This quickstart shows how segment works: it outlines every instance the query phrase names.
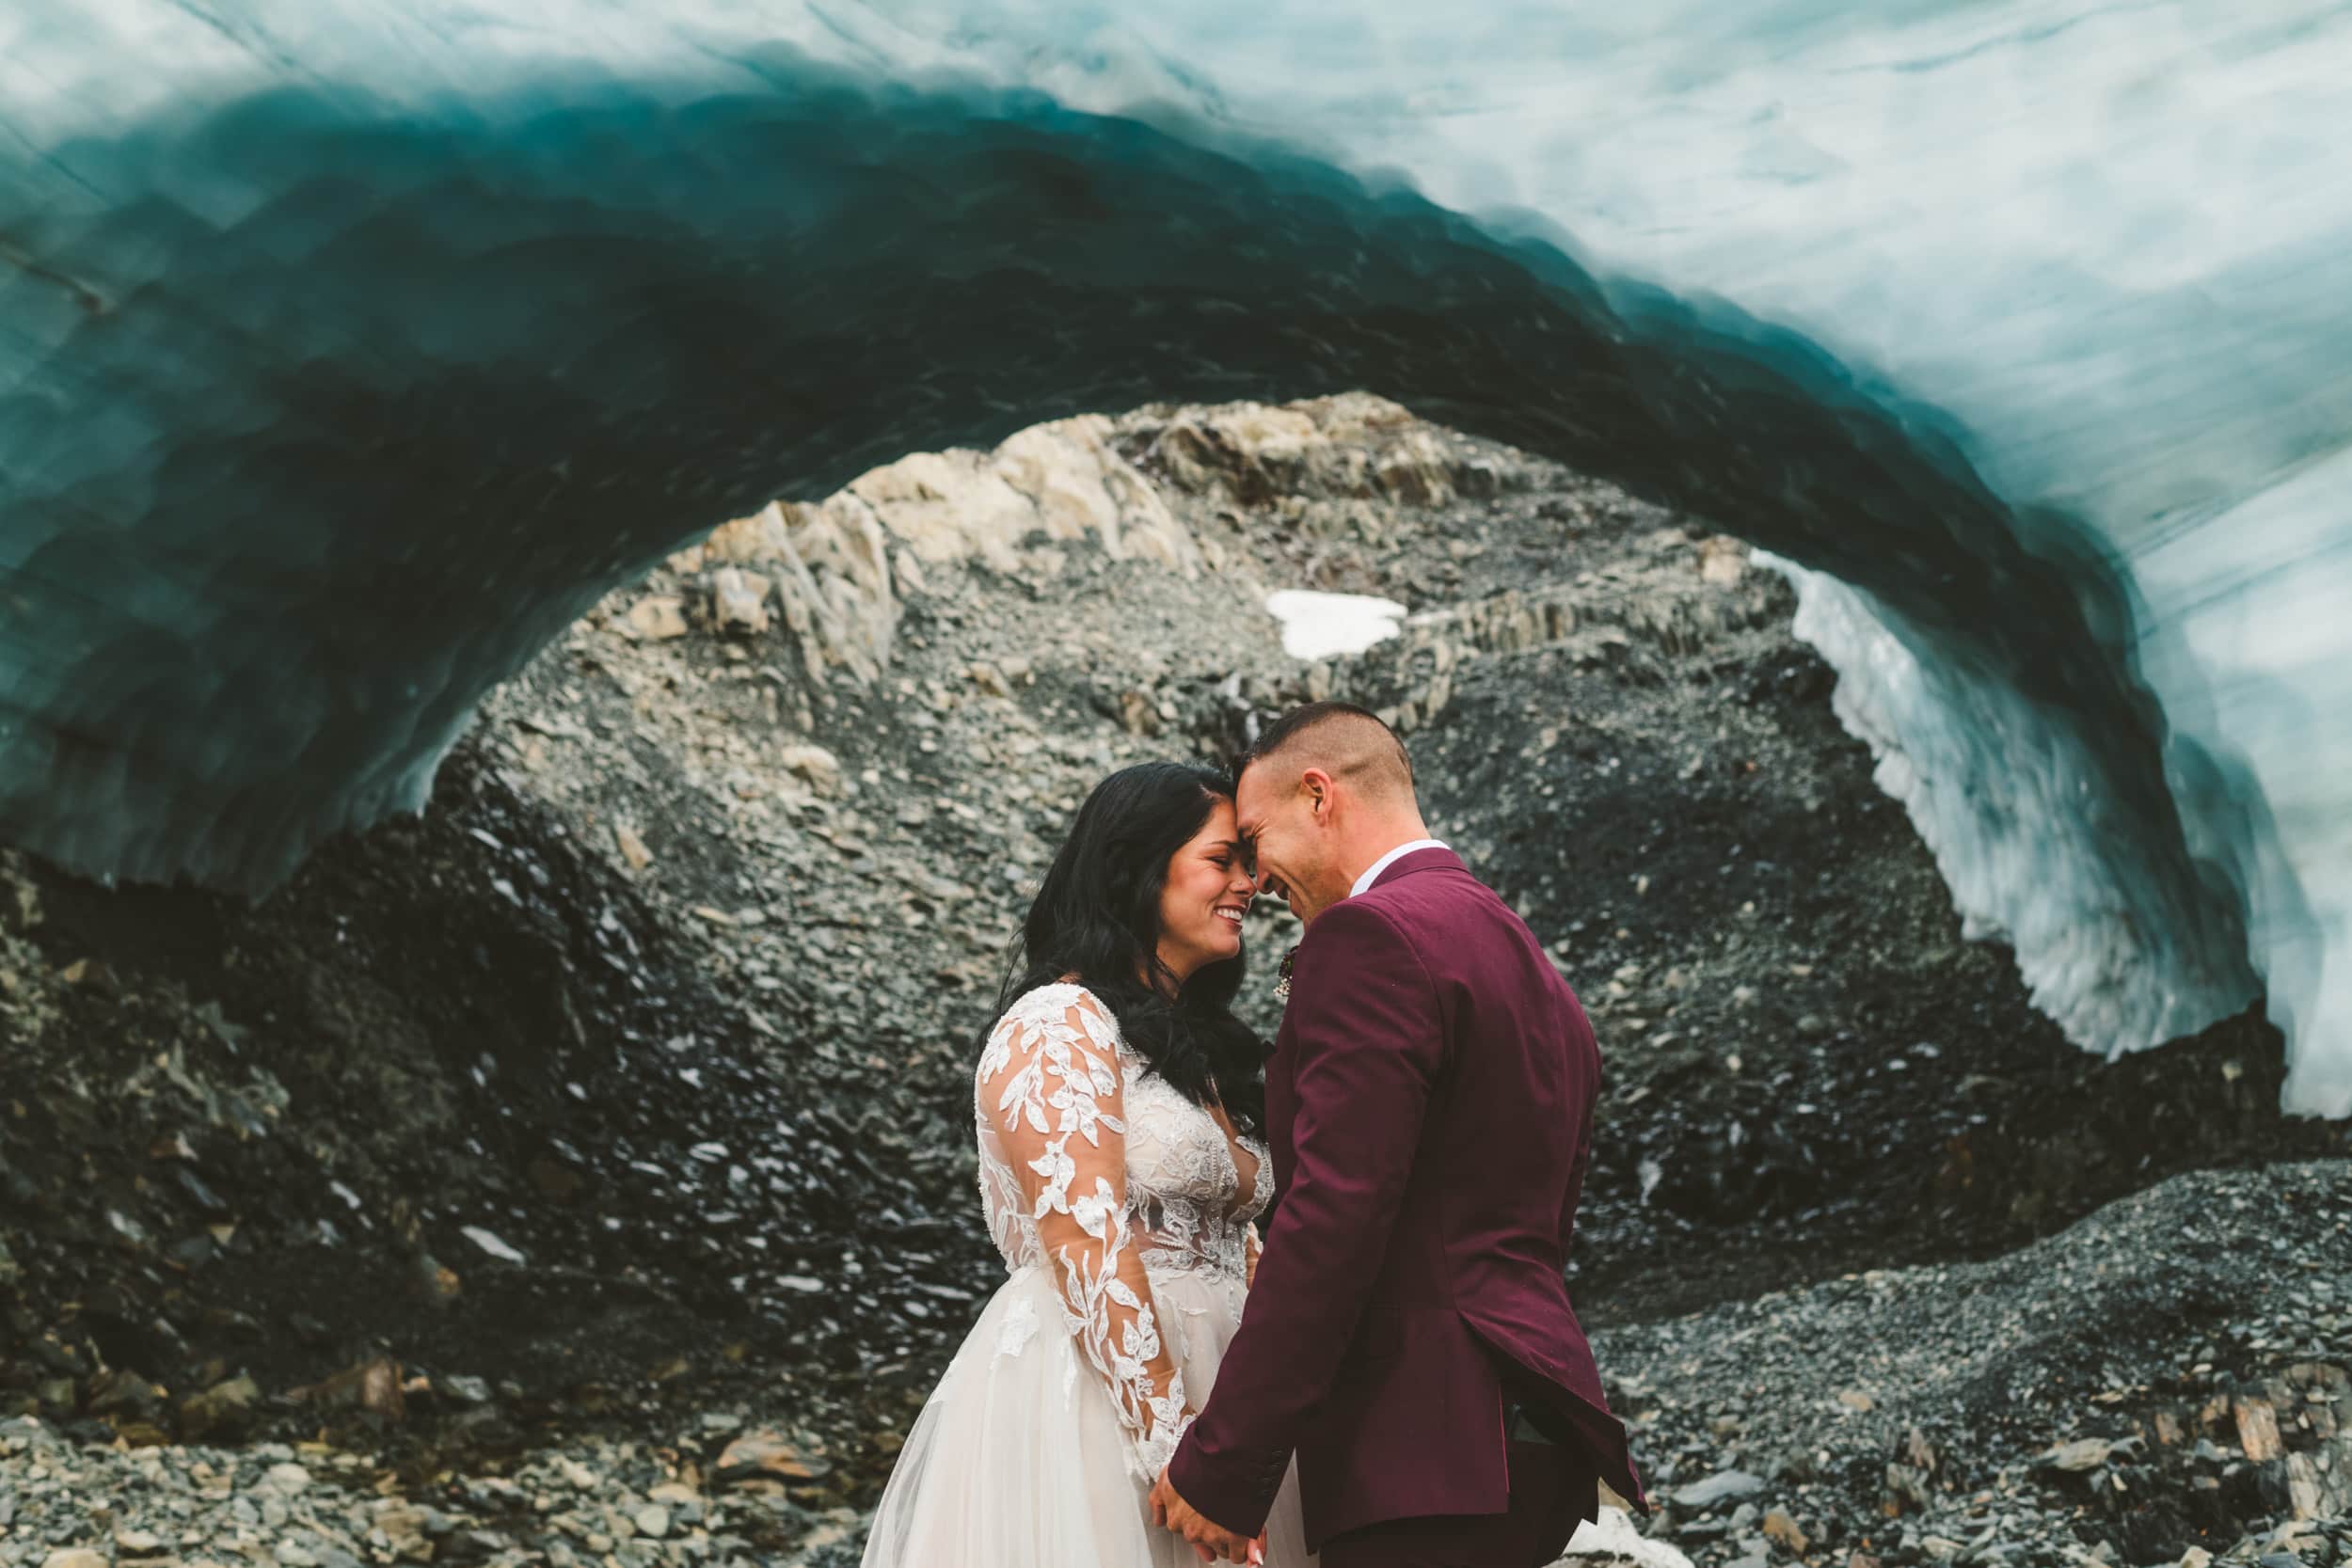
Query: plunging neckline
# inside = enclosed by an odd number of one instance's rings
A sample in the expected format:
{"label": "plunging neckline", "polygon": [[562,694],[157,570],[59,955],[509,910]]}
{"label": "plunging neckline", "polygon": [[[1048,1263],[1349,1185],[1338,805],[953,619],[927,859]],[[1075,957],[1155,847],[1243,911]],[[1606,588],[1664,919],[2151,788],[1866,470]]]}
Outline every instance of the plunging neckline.
{"label": "plunging neckline", "polygon": [[[1256,1196],[1264,1158],[1247,1146],[1220,1102],[1200,1107],[1218,1128],[1228,1164],[1233,1175],[1235,1212],[1248,1204]],[[1248,1180],[1244,1182],[1239,1164],[1239,1154],[1249,1155],[1251,1165]]]}

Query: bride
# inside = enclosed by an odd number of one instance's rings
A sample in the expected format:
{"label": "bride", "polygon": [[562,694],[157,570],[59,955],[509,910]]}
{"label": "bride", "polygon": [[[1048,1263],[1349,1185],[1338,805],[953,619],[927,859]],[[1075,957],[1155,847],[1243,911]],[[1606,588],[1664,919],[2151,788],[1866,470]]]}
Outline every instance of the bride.
{"label": "bride", "polygon": [[[1196,1562],[1193,1547],[1152,1522],[1147,1495],[1208,1392],[1239,1320],[1259,1251],[1255,1221],[1272,1196],[1263,1118],[1263,1047],[1229,1009],[1243,972],[1241,917],[1253,894],[1226,780],[1205,767],[1152,762],[1114,772],[1091,792],[1044,879],[1023,927],[1024,964],[1009,982],[977,1063],[976,1096],[982,1210],[1009,1271],[914,1424],[880,1503],[864,1556],[865,1568],[1177,1568]],[[1308,1566],[1293,1468],[1260,1542],[1267,1568]]]}

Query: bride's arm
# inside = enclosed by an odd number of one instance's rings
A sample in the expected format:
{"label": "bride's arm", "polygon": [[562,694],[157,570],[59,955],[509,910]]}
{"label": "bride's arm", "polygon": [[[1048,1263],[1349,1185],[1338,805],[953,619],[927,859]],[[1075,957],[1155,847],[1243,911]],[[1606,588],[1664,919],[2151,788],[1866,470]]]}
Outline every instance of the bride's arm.
{"label": "bride's arm", "polygon": [[1262,1239],[1254,1221],[1247,1225],[1245,1235],[1245,1289],[1252,1288],[1262,1247]]}
{"label": "bride's arm", "polygon": [[1132,1241],[1126,1208],[1123,1092],[1111,1023],[1089,996],[1059,1014],[1037,1021],[1002,1020],[981,1064],[979,1098],[1036,1217],[1040,1241],[1059,1273],[1066,1326],[1108,1389],[1144,1481],[1154,1481],[1191,1420],[1180,1373],[1158,1331],[1148,1275]]}

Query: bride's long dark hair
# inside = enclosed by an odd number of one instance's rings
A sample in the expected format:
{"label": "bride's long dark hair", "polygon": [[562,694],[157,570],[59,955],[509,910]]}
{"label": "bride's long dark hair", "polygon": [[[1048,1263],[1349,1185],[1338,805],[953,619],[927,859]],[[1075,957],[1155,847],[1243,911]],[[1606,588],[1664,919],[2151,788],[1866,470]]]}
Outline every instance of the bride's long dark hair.
{"label": "bride's long dark hair", "polygon": [[1028,911],[990,1027],[1026,991],[1073,974],[1113,1013],[1127,1041],[1160,1077],[1199,1104],[1220,1103],[1238,1130],[1257,1134],[1264,1130],[1263,1042],[1231,1010],[1246,969],[1246,955],[1203,965],[1182,985],[1173,1003],[1139,979],[1139,972],[1168,974],[1157,956],[1161,902],[1169,861],[1205,825],[1218,801],[1232,799],[1233,784],[1217,770],[1187,762],[1152,762],[1124,768],[1100,782],[1082,805]]}

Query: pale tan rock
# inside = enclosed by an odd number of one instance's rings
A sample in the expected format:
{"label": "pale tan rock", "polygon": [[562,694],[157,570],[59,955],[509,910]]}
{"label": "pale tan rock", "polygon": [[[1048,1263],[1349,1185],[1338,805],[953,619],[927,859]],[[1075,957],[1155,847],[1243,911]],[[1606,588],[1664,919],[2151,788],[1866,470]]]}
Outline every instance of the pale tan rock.
{"label": "pale tan rock", "polygon": [[870,505],[845,490],[818,504],[781,506],[774,510],[784,525],[780,553],[774,558],[775,590],[785,625],[801,645],[808,672],[821,684],[833,668],[845,668],[860,684],[870,684],[888,661],[898,615],[885,532]]}
{"label": "pale tan rock", "polygon": [[712,622],[721,631],[753,635],[763,633],[769,628],[770,619],[766,605],[771,584],[766,577],[732,566],[720,568],[712,576]]}
{"label": "pale tan rock", "polygon": [[614,827],[616,846],[624,860],[632,871],[642,871],[652,863],[654,856],[636,831],[624,823]]}
{"label": "pale tan rock", "polygon": [[2249,1462],[2262,1463],[2280,1458],[2283,1450],[2275,1410],[2269,1401],[2255,1397],[2243,1397],[2233,1402],[2232,1411],[2240,1445]]}
{"label": "pale tan rock", "polygon": [[1098,434],[1090,447],[1085,436],[1092,432],[1081,419],[1030,427],[1005,440],[991,456],[995,474],[1028,501],[1035,515],[1034,526],[1054,539],[1075,540],[1097,533],[1112,555],[1120,554],[1120,509],[1102,480],[1105,452]]}
{"label": "pale tan rock", "polygon": [[720,525],[706,540],[702,547],[706,560],[740,564],[780,560],[789,548],[788,532],[783,508],[773,500],[755,515]]}
{"label": "pale tan rock", "polygon": [[1774,1509],[1765,1513],[1759,1527],[1764,1536],[1801,1556],[1808,1548],[1809,1537],[1786,1511]]}
{"label": "pale tan rock", "polygon": [[775,1432],[763,1430],[750,1433],[732,1440],[718,1459],[717,1479],[735,1483],[760,1479],[787,1481],[810,1481],[827,1473],[831,1466],[802,1454],[796,1446]]}
{"label": "pale tan rock", "polygon": [[628,610],[627,625],[632,633],[642,639],[659,641],[677,639],[688,635],[689,627],[683,613],[683,601],[675,594],[652,594],[640,599]]}
{"label": "pale tan rock", "polygon": [[[1300,407],[1241,404],[1190,411],[1162,431],[1152,447],[1152,458],[1182,488],[1204,492],[1226,489],[1248,505],[1297,492],[1308,465],[1308,453],[1318,442],[1316,421]],[[1340,491],[1347,494],[1355,487],[1342,478]]]}
{"label": "pale tan rock", "polygon": [[911,550],[902,548],[892,553],[894,575],[901,595],[929,594],[930,589],[920,568],[918,560]]}
{"label": "pale tan rock", "polygon": [[[1458,494],[1455,461],[1434,433],[1417,425],[1403,406],[1370,394],[1353,393],[1279,405],[1238,404],[1187,411],[1156,434],[1150,461],[1183,488],[1204,492],[1223,491],[1246,506],[1271,505],[1294,497],[1310,508],[1316,499],[1382,496],[1417,504],[1439,504]],[[1490,466],[1481,464],[1475,479],[1488,489],[1499,482]]]}
{"label": "pale tan rock", "polygon": [[1405,504],[1439,505],[1453,499],[1455,493],[1448,456],[1437,438],[1426,430],[1413,429],[1379,455],[1374,480],[1382,493]]}
{"label": "pale tan rock", "polygon": [[2322,1478],[2310,1455],[2298,1452],[2287,1455],[2285,1463],[2290,1511],[2293,1517],[2301,1521],[2322,1517],[2323,1502]]}
{"label": "pale tan rock", "polygon": [[1146,558],[1192,577],[1202,561],[1198,546],[1150,483],[1111,444],[1112,421],[1101,416],[1084,416],[1030,427],[1001,443],[990,459],[997,474],[1029,501],[1036,513],[1035,529],[1057,540],[1076,541],[1092,533],[1110,555]]}
{"label": "pale tan rock", "polygon": [[841,767],[836,756],[823,747],[812,744],[794,744],[782,747],[776,754],[777,764],[806,782],[818,795],[830,797],[840,794],[844,783]]}
{"label": "pale tan rock", "polygon": [[1290,405],[1308,414],[1329,441],[1340,444],[1371,445],[1387,436],[1415,429],[1415,416],[1405,406],[1390,399],[1366,391],[1351,391],[1322,398],[1302,400]]}
{"label": "pale tan rock", "polygon": [[385,1544],[398,1558],[413,1560],[427,1560],[432,1555],[435,1547],[425,1534],[425,1515],[421,1510],[412,1505],[386,1498],[373,1514],[372,1521],[373,1530],[382,1532]]}
{"label": "pale tan rock", "polygon": [[1150,694],[1139,689],[1130,689],[1120,695],[1119,702],[1121,723],[1130,733],[1142,736],[1156,736],[1162,732],[1163,721],[1155,704]]}
{"label": "pale tan rock", "polygon": [[300,1465],[288,1462],[271,1465],[264,1475],[262,1484],[265,1488],[285,1497],[293,1497],[308,1489],[311,1482],[310,1473]]}
{"label": "pale tan rock", "polygon": [[1700,578],[1708,584],[1725,587],[1734,586],[1741,580],[1747,566],[1748,549],[1741,541],[1728,535],[1715,535],[1701,541],[1698,546]]}
{"label": "pale tan rock", "polygon": [[405,1411],[399,1363],[387,1356],[378,1355],[361,1361],[314,1384],[288,1390],[287,1399],[331,1408],[361,1408],[396,1422],[403,1418]]}
{"label": "pale tan rock", "polygon": [[2089,1437],[2055,1446],[2044,1457],[2045,1462],[2056,1468],[2075,1473],[2086,1472],[2106,1464],[2112,1446],[2104,1438]]}
{"label": "pale tan rock", "polygon": [[959,448],[941,452],[914,454],[858,477],[847,489],[868,507],[890,535],[906,543],[925,563],[952,562],[977,555],[996,569],[1010,574],[1020,569],[1015,546],[1038,525],[1037,509],[978,453]]}

